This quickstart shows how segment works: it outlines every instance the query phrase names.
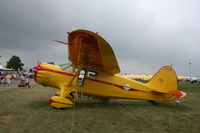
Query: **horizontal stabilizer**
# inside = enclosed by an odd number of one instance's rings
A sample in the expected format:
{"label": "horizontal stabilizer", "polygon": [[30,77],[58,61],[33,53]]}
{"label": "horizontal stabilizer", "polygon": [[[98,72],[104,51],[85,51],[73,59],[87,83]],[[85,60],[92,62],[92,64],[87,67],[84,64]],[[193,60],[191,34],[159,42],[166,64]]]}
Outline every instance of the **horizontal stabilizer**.
{"label": "horizontal stabilizer", "polygon": [[182,98],[187,94],[185,92],[179,91],[172,91],[168,93],[177,95],[178,100],[179,99]]}

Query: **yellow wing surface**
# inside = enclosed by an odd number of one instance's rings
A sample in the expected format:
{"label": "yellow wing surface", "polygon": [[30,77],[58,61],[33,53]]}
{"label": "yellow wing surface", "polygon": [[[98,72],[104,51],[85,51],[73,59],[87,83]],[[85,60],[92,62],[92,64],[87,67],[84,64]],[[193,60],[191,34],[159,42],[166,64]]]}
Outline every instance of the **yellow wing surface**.
{"label": "yellow wing surface", "polygon": [[120,73],[120,69],[118,65],[118,63],[116,59],[113,51],[109,44],[102,37],[97,34],[90,31],[84,30],[76,30],[74,31],[69,33],[68,38],[68,56],[73,65],[75,65],[79,66],[83,68],[90,69],[107,73],[114,74]]}

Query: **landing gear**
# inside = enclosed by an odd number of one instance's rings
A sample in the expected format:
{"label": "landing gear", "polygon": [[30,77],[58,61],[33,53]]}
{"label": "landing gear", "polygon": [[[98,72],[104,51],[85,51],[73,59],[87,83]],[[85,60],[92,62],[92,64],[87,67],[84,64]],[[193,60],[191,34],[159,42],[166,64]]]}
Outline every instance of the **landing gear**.
{"label": "landing gear", "polygon": [[109,102],[109,98],[99,98],[99,103],[104,104],[110,103]]}
{"label": "landing gear", "polygon": [[156,101],[150,100],[147,101],[154,105],[159,105],[155,102]]}
{"label": "landing gear", "polygon": [[68,108],[73,106],[73,104],[69,99],[58,96],[52,96],[49,100],[50,105],[56,108]]}

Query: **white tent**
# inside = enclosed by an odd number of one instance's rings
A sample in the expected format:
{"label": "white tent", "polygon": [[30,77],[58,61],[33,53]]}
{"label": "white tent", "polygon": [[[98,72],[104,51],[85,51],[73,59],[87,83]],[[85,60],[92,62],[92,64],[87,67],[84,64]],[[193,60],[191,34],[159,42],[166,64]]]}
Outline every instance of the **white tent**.
{"label": "white tent", "polygon": [[0,69],[3,69],[3,66],[0,65]]}

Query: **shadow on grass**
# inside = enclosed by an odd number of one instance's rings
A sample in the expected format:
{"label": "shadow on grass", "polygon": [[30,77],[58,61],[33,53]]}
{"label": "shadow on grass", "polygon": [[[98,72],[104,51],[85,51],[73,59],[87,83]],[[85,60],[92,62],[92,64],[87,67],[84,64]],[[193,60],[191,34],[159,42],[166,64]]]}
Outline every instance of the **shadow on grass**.
{"label": "shadow on grass", "polygon": [[[129,102],[125,101],[124,102],[120,101],[113,101],[109,103],[105,104],[100,103],[96,102],[92,102],[78,101],[80,102],[76,102],[76,109],[93,109],[97,108],[102,109],[115,109],[128,108],[132,109],[143,108],[163,108],[171,110],[184,111],[192,110],[192,109],[185,105],[176,106],[175,104],[169,103],[164,103],[160,102],[156,105],[154,105],[148,102],[140,101],[131,101],[133,102],[127,101]],[[26,106],[27,108],[31,108],[35,110],[61,110],[59,111],[66,110],[71,110],[72,108],[59,109],[55,109],[47,102],[49,101],[39,100],[37,101],[33,101],[27,105]]]}
{"label": "shadow on grass", "polygon": [[110,108],[114,109],[127,108],[131,108],[135,109],[140,108],[163,108],[171,110],[178,110],[185,111],[192,110],[192,109],[185,105],[180,105],[178,106],[174,104],[170,103],[161,103],[161,102],[156,105],[154,105],[148,102],[141,101],[125,102],[121,102],[113,101],[115,102],[111,102],[106,104],[96,103],[80,102],[77,103],[76,106],[77,109],[88,108],[103,108],[107,109],[106,108],[110,109]]}

